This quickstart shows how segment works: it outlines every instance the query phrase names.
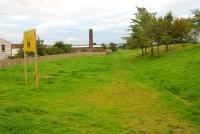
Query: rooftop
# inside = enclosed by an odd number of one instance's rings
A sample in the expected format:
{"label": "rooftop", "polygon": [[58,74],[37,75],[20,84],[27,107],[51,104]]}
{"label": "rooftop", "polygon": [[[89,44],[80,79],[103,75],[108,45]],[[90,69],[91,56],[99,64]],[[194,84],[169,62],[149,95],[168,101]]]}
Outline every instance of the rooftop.
{"label": "rooftop", "polygon": [[[72,45],[72,48],[89,48],[89,45]],[[103,46],[99,45],[93,45],[93,48],[101,48]]]}
{"label": "rooftop", "polygon": [[22,48],[22,44],[11,44],[11,47],[14,48]]}

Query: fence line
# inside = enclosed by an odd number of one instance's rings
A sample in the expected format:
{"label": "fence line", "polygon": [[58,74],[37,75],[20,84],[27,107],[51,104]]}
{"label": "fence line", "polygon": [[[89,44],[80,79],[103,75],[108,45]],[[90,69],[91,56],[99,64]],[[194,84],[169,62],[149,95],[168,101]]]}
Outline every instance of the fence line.
{"label": "fence line", "polygon": [[[38,59],[39,62],[44,61],[58,60],[62,59],[75,57],[86,56],[104,55],[107,53],[105,52],[78,52],[74,53],[70,53],[62,54],[53,55],[43,56],[39,56]],[[16,59],[12,59],[0,60],[0,68],[3,68],[15,65],[22,64],[24,63],[24,59],[22,58],[18,58]],[[28,64],[30,64],[34,62],[34,57],[28,57],[27,60]]]}

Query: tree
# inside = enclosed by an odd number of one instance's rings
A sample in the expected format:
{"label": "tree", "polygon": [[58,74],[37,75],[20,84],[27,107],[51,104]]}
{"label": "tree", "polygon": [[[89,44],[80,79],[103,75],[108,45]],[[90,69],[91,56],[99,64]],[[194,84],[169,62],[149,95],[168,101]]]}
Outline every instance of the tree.
{"label": "tree", "polygon": [[162,39],[163,43],[164,45],[165,43],[166,49],[166,53],[168,50],[168,45],[172,43],[173,38],[172,34],[173,36],[173,24],[174,18],[172,12],[168,12],[164,17],[165,22],[165,26],[163,30],[165,31],[165,33]]}
{"label": "tree", "polygon": [[167,16],[157,18],[155,19],[154,20],[151,28],[153,41],[156,42],[158,51],[158,56],[159,54],[159,46],[163,44],[166,45],[166,51],[168,51],[168,46],[172,41],[172,32],[173,34],[172,28],[173,20],[173,16],[171,12],[170,12],[165,15]]}
{"label": "tree", "polygon": [[190,19],[184,18],[176,18],[173,24],[173,30],[174,38],[180,41],[181,41],[181,42],[186,44],[188,36],[191,30],[192,23],[191,23]]}
{"label": "tree", "polygon": [[116,52],[118,49],[117,44],[116,44],[112,42],[109,44],[109,48],[114,52]]}
{"label": "tree", "polygon": [[[161,45],[165,45],[166,51],[167,53],[168,49],[168,46],[176,41],[183,43],[187,43],[191,37],[199,37],[199,33],[198,31],[200,28],[200,11],[199,9],[193,10],[193,12],[194,16],[192,20],[189,18],[178,18],[174,19],[172,12],[168,12],[165,16],[161,17],[156,17],[156,13],[150,12],[149,12],[144,8],[137,7],[137,11],[134,19],[131,19],[131,24],[129,28],[130,33],[128,37],[125,37],[122,39],[126,40],[126,48],[132,49],[135,48],[142,48],[142,53],[143,55],[145,53],[143,49],[147,47],[151,47],[151,55],[154,55],[154,44],[157,44],[158,55],[160,50],[159,47]],[[192,27],[192,23],[195,24],[196,27]]]}
{"label": "tree", "polygon": [[70,44],[65,44],[64,47],[64,53],[70,53],[72,50],[72,45]]}
{"label": "tree", "polygon": [[[172,12],[168,12],[164,17],[164,18],[166,21],[167,23],[168,21],[168,24],[172,24],[174,20],[174,18]],[[170,26],[171,25],[169,25],[169,26]]]}
{"label": "tree", "polygon": [[134,38],[130,35],[129,37],[123,37],[122,39],[126,41],[125,46],[125,48],[130,49],[134,49],[140,47],[134,42]]}
{"label": "tree", "polygon": [[193,22],[191,34],[192,38],[194,41],[194,43],[197,43],[197,41],[200,35],[200,9],[196,9],[192,10],[193,17],[192,18],[192,22]]}
{"label": "tree", "polygon": [[44,40],[42,40],[38,37],[36,41],[37,43],[37,51],[38,55],[43,56],[47,53],[45,51]]}
{"label": "tree", "polygon": [[[59,41],[55,42],[55,44],[53,46],[62,50],[63,50],[63,53],[67,53],[71,52],[72,48],[70,47],[73,45],[69,44],[66,44],[62,41]],[[60,52],[62,51],[57,51]]]}
{"label": "tree", "polygon": [[64,53],[64,50],[60,48],[54,46],[46,48],[46,53],[49,55],[62,54]]}
{"label": "tree", "polygon": [[131,48],[142,48],[143,50],[143,46],[151,46],[151,49],[152,55],[154,54],[152,42],[152,29],[151,29],[153,22],[155,19],[155,17],[156,13],[151,13],[146,10],[146,8],[141,8],[137,7],[137,13],[135,15],[135,19],[132,19],[131,22],[130,29],[131,33],[129,37],[126,38],[128,46],[127,44],[127,46]]}
{"label": "tree", "polygon": [[160,51],[159,46],[163,43],[163,39],[166,33],[165,34],[165,30],[164,30],[166,25],[165,24],[165,20],[161,17],[159,18],[154,20],[152,25],[151,28],[152,33],[152,37],[153,43],[154,41],[157,45],[157,51],[159,56],[159,49]]}
{"label": "tree", "polygon": [[105,43],[101,44],[102,48],[105,49],[107,48],[105,44],[103,44]]}
{"label": "tree", "polygon": [[64,42],[62,41],[59,41],[55,42],[56,43],[52,46],[63,49],[64,47]]}

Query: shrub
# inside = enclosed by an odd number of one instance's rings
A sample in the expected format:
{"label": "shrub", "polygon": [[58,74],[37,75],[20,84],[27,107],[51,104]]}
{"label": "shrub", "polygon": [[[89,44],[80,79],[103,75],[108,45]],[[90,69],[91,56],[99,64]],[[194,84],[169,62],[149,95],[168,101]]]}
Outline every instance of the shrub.
{"label": "shrub", "polygon": [[111,42],[109,45],[109,48],[114,52],[116,52],[118,49],[117,44]]}

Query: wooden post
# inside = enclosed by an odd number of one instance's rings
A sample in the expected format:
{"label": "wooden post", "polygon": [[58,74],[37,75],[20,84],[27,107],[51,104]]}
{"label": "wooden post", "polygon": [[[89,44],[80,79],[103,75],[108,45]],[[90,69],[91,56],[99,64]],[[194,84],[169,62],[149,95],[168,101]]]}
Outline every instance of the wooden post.
{"label": "wooden post", "polygon": [[24,52],[24,75],[25,83],[27,83],[27,56],[25,50]]}
{"label": "wooden post", "polygon": [[168,52],[168,44],[166,44],[166,52]]}
{"label": "wooden post", "polygon": [[39,89],[39,85],[38,74],[38,58],[37,53],[37,49],[36,47],[35,56],[35,80],[36,84],[35,82],[36,86],[37,91]]}
{"label": "wooden post", "polygon": [[144,46],[141,47],[142,51],[142,55],[144,55]]}
{"label": "wooden post", "polygon": [[38,72],[38,64],[37,49],[36,33],[36,30],[34,29],[31,30],[25,31],[24,34],[24,68],[25,82],[27,82],[27,59],[26,52],[33,52],[35,53],[35,57],[33,58],[28,58],[30,59],[29,62],[29,63],[33,63],[35,59],[35,83],[36,89],[39,89],[39,85]]}
{"label": "wooden post", "polygon": [[[38,73],[38,60],[37,49],[37,45],[36,43],[35,52],[35,78],[36,90],[40,89],[39,88],[39,84]],[[35,32],[35,34],[36,34],[36,33]],[[35,35],[35,37],[36,37],[36,36]]]}
{"label": "wooden post", "polygon": [[153,44],[151,44],[151,55],[154,56],[154,51]]}
{"label": "wooden post", "polygon": [[147,49],[146,51],[147,46],[145,46],[145,53],[147,53]]}

